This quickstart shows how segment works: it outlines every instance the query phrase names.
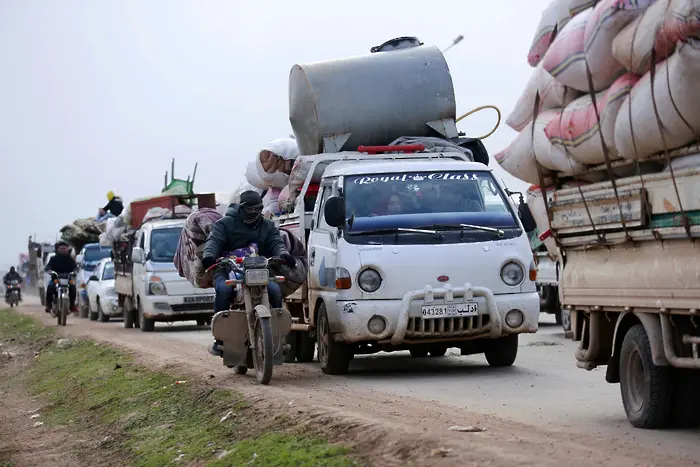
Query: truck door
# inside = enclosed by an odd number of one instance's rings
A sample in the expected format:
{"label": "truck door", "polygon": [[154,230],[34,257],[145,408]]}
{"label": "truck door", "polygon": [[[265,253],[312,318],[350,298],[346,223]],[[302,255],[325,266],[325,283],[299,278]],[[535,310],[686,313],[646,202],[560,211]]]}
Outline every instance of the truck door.
{"label": "truck door", "polygon": [[[139,263],[132,263],[132,280],[135,298],[146,295],[146,271],[145,264]],[[135,244],[143,250],[145,258],[148,258],[148,251],[146,247],[147,244],[146,239],[146,233],[144,230],[140,230],[137,234]]]}
{"label": "truck door", "polygon": [[318,197],[308,244],[309,278],[309,285],[310,305],[313,307],[317,300],[320,293],[335,290],[335,275],[337,244],[337,229],[330,226],[325,222],[324,215],[325,202],[332,194],[333,188],[331,180],[321,186],[321,192]]}

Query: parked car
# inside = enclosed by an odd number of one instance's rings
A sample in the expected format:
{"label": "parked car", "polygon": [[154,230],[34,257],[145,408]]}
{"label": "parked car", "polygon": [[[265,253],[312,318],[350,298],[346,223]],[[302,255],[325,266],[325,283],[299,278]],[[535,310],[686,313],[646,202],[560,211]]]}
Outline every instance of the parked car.
{"label": "parked car", "polygon": [[114,284],[114,264],[110,258],[105,258],[99,262],[92,275],[88,278],[87,293],[88,297],[87,304],[90,320],[104,322],[108,322],[111,317],[121,316]]}
{"label": "parked car", "polygon": [[76,260],[79,266],[79,272],[77,276],[77,285],[79,293],[78,297],[78,301],[80,308],[80,318],[87,318],[89,313],[88,304],[87,284],[89,277],[93,274],[101,260],[111,258],[111,246],[102,246],[98,243],[94,243],[85,245],[77,256]]}

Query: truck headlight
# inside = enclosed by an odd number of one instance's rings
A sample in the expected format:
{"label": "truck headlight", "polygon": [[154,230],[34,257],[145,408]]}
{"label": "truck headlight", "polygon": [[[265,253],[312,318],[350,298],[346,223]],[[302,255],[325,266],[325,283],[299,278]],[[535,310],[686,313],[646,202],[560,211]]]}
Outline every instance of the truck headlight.
{"label": "truck headlight", "polygon": [[160,282],[151,282],[149,285],[149,293],[152,295],[166,295],[167,293],[166,287],[165,287],[164,283]]}
{"label": "truck headlight", "polygon": [[516,262],[512,261],[505,264],[501,269],[500,274],[501,278],[506,285],[514,287],[520,284],[524,279],[524,270],[522,266]]}
{"label": "truck headlight", "polygon": [[245,284],[249,286],[258,286],[267,285],[269,281],[269,273],[267,269],[249,269],[245,271]]}
{"label": "truck headlight", "polygon": [[377,270],[371,269],[366,269],[359,274],[358,279],[358,286],[364,291],[368,293],[375,292],[380,287],[382,280],[381,276]]}

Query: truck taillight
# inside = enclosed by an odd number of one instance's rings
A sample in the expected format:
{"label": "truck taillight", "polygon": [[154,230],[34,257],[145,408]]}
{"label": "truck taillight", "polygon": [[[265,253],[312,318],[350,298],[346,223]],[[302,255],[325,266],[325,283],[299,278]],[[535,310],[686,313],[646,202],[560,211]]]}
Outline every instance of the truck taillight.
{"label": "truck taillight", "polygon": [[426,147],[422,144],[409,144],[405,145],[398,145],[376,146],[364,146],[362,145],[358,147],[358,152],[370,154],[374,155],[375,154],[390,152],[397,152],[408,153],[424,151]]}

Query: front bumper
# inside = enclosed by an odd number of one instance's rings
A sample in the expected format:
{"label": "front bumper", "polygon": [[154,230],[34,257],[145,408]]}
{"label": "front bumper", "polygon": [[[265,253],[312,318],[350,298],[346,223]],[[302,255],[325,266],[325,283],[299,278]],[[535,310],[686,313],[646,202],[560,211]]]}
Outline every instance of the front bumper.
{"label": "front bumper", "polygon": [[179,296],[157,295],[146,296],[142,298],[141,305],[144,317],[150,319],[159,319],[176,318],[181,316],[204,315],[214,315],[214,294],[209,295],[201,295],[196,297],[208,297],[203,301],[192,303],[185,303],[185,296]]}
{"label": "front bumper", "polygon": [[[404,295],[403,300],[372,300],[338,301],[329,315],[330,325],[335,338],[348,343],[363,341],[378,341],[393,345],[409,343],[419,343],[425,340],[466,340],[478,337],[489,338],[498,338],[509,334],[532,333],[537,332],[540,309],[540,299],[537,291],[522,293],[494,295],[489,289],[466,284],[462,287],[452,287],[448,285],[438,290],[428,286],[422,290],[411,291]],[[469,317],[450,317],[434,319],[422,319],[421,305],[457,304],[475,300],[478,307],[478,315]],[[505,317],[510,310],[519,310],[523,316],[523,323],[513,329],[506,324]],[[383,317],[386,324],[384,331],[378,334],[370,332],[368,325],[370,319],[376,316]]]}

